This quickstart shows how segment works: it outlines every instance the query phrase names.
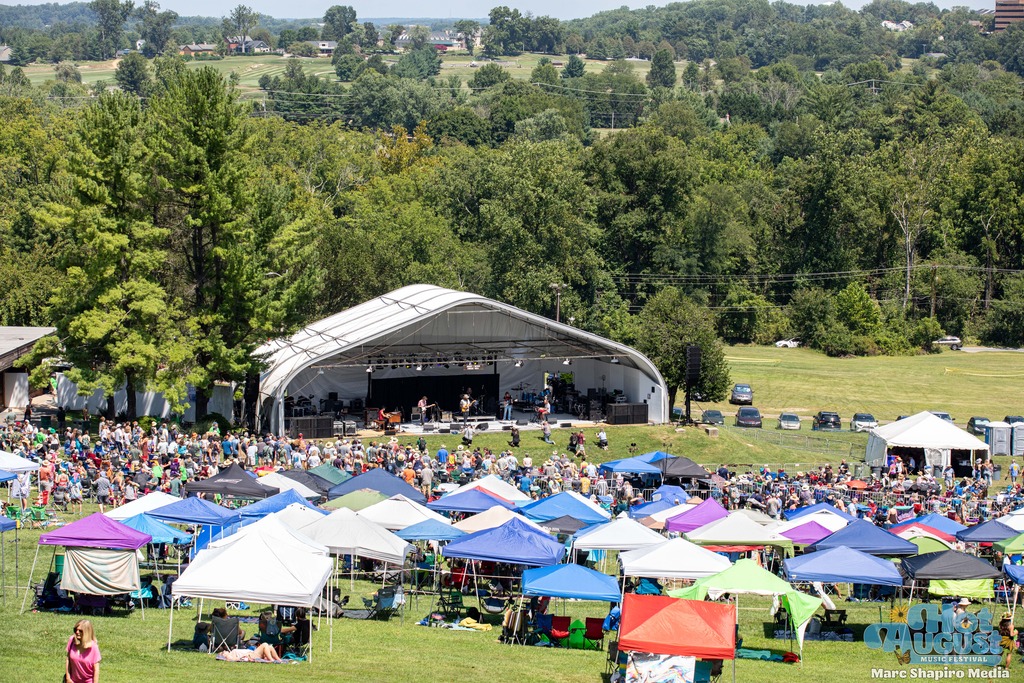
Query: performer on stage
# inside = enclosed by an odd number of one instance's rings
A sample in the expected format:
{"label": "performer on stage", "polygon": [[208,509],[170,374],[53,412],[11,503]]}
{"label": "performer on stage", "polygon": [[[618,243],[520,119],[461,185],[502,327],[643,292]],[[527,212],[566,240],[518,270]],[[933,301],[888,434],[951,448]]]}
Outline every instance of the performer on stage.
{"label": "performer on stage", "polygon": [[428,397],[424,395],[419,401],[417,405],[420,411],[421,425],[422,426],[425,424],[427,416],[428,409],[432,407],[432,404],[429,404]]}
{"label": "performer on stage", "polygon": [[511,421],[512,417],[513,401],[512,396],[509,391],[506,391],[503,398],[503,414],[502,421]]}
{"label": "performer on stage", "polygon": [[471,406],[472,408],[473,402],[470,398],[469,394],[463,394],[460,403],[460,412],[461,412],[464,425],[468,424],[468,419]]}

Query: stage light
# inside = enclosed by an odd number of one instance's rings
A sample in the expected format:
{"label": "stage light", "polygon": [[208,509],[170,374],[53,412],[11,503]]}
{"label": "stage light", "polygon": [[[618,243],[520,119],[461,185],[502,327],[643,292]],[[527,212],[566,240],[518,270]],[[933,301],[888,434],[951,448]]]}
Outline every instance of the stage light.
{"label": "stage light", "polygon": [[368,367],[367,365],[366,371],[367,373],[371,373],[374,371],[374,367],[373,365],[369,365]]}
{"label": "stage light", "polygon": [[568,358],[566,358],[563,362],[562,364],[565,365],[571,365],[572,363],[572,361]]}
{"label": "stage light", "polygon": [[516,360],[514,364],[514,367],[519,368],[523,366],[523,361],[521,360]]}
{"label": "stage light", "polygon": [[610,363],[615,364],[620,364],[620,360],[616,357],[613,357],[610,361]]}
{"label": "stage light", "polygon": [[418,371],[422,371],[423,370],[423,366],[421,364],[417,364],[415,369]]}
{"label": "stage light", "polygon": [[318,369],[318,375],[323,375],[325,374],[323,369],[321,368],[322,369]]}

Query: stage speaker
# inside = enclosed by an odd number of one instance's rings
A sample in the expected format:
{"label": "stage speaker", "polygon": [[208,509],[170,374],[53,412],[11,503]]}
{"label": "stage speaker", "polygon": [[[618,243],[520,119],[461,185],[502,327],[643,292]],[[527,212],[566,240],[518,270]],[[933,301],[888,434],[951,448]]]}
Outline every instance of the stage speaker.
{"label": "stage speaker", "polygon": [[509,433],[512,429],[512,425],[502,425],[502,431],[509,431]]}
{"label": "stage speaker", "polygon": [[396,436],[397,434],[397,429],[390,427],[389,427],[384,430],[384,435],[387,436]]}
{"label": "stage speaker", "polygon": [[558,423],[558,427],[563,428],[572,428],[572,423],[567,421],[562,422]]}
{"label": "stage speaker", "polygon": [[529,422],[526,420],[517,420],[516,422],[517,426],[523,427],[529,425]]}
{"label": "stage speaker", "polygon": [[475,427],[476,431],[486,431],[488,428],[488,423],[486,422],[481,422]]}
{"label": "stage speaker", "polygon": [[438,423],[436,428],[439,433],[446,432],[450,431],[450,425],[448,424]]}
{"label": "stage speaker", "polygon": [[424,432],[433,432],[435,428],[434,425],[430,424],[424,424],[422,428],[423,433]]}
{"label": "stage speaker", "polygon": [[338,399],[338,392],[329,392],[328,395],[328,400],[331,401],[337,401]]}

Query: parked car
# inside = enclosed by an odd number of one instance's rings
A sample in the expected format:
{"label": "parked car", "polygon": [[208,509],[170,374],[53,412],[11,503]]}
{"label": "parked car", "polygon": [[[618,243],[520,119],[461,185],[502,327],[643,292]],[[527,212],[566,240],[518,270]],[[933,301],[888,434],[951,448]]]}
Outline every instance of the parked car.
{"label": "parked car", "polygon": [[866,413],[855,413],[850,423],[850,430],[856,432],[864,432],[878,427],[878,423],[872,414]]}
{"label": "parked car", "polygon": [[741,427],[762,428],[762,418],[758,409],[751,406],[745,406],[738,409],[735,419],[736,426]]}
{"label": "parked car", "polygon": [[1024,422],[1024,416],[1005,416],[1003,420],[1005,423],[1012,425],[1020,422]]}
{"label": "parked car", "polygon": [[709,409],[702,412],[701,421],[703,424],[720,425],[724,425],[724,416],[720,410]]}
{"label": "parked car", "polygon": [[812,430],[825,431],[837,431],[841,429],[841,419],[838,413],[830,411],[819,411],[814,417],[812,421]]}
{"label": "parked car", "polygon": [[801,344],[801,340],[794,338],[789,339],[778,340],[774,345],[779,348],[798,348]]}
{"label": "parked car", "polygon": [[943,411],[929,411],[934,415],[951,423],[955,422],[954,418],[947,412]]}
{"label": "parked car", "polygon": [[731,391],[730,399],[730,403],[735,404],[744,404],[751,405],[753,401],[753,391],[749,384],[736,384]]}
{"label": "parked car", "polygon": [[976,435],[983,435],[985,432],[985,428],[990,422],[989,418],[977,416],[972,416],[967,423],[967,431]]}
{"label": "parked car", "polygon": [[956,351],[962,349],[962,342],[960,338],[952,335],[946,335],[932,343],[943,346],[947,346],[952,350]]}
{"label": "parked car", "polygon": [[799,430],[801,426],[800,417],[793,413],[783,413],[779,415],[778,422],[778,429],[787,430]]}

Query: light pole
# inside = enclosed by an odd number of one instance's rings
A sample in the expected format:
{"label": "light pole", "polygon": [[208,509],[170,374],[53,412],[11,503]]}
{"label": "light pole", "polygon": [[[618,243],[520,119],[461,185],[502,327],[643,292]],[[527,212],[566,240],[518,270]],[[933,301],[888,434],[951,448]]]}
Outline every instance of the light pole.
{"label": "light pole", "polygon": [[565,285],[558,283],[551,283],[550,286],[556,293],[556,322],[560,322],[560,300],[562,289]]}

